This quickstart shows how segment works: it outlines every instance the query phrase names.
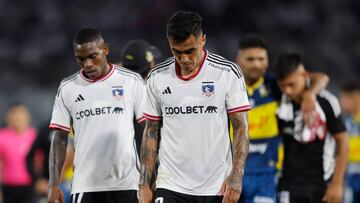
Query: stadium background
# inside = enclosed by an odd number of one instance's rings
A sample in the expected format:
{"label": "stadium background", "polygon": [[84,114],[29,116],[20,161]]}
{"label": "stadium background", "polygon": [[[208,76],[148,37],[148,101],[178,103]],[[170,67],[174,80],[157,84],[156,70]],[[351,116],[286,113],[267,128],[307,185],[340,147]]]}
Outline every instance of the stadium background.
{"label": "stadium background", "polygon": [[329,88],[337,93],[343,81],[350,79],[358,79],[360,75],[360,0],[313,0],[309,1],[293,0],[244,0],[240,1],[232,0],[123,0],[119,1],[51,0],[18,1],[0,0],[0,115],[2,124],[7,105],[14,101],[24,102],[30,108],[35,126],[48,122],[55,93],[61,79],[79,69],[73,56],[72,43],[72,37],[75,31],[84,27],[94,27],[101,30],[105,38],[110,44],[110,62],[119,62],[121,50],[126,41],[136,38],[144,38],[160,49],[163,54],[163,59],[170,55],[165,33],[166,20],[175,11],[179,9],[187,9],[198,12],[203,16],[207,43],[206,48],[233,60],[236,54],[238,41],[245,33],[256,32],[262,34],[269,43],[270,49],[270,58],[272,62],[275,55],[282,51],[291,49],[300,51],[304,56],[308,69],[322,71],[328,74],[331,79]]}

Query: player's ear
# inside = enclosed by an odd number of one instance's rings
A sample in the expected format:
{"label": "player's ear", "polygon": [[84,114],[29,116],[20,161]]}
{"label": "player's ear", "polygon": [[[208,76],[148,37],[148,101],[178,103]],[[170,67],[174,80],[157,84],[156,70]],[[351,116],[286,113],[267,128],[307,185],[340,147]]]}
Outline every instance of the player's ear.
{"label": "player's ear", "polygon": [[204,46],[206,42],[206,34],[201,34],[201,40],[202,46]]}
{"label": "player's ear", "polygon": [[109,44],[105,42],[104,42],[103,46],[104,54],[107,56],[109,53]]}
{"label": "player's ear", "polygon": [[305,78],[309,78],[310,75],[308,71],[304,69],[302,73]]}

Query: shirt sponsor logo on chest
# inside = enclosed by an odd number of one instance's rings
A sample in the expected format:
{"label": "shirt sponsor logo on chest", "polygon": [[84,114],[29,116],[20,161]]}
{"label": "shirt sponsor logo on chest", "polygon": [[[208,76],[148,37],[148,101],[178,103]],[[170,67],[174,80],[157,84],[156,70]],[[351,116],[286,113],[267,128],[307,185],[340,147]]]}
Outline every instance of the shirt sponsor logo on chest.
{"label": "shirt sponsor logo on chest", "polygon": [[165,113],[166,115],[181,114],[211,114],[218,113],[218,107],[214,106],[180,106],[172,107],[168,106],[170,107],[165,107]]}
{"label": "shirt sponsor logo on chest", "polygon": [[117,107],[105,106],[107,107],[102,107],[87,109],[77,112],[76,113],[76,119],[78,120],[84,118],[96,116],[107,114],[123,114],[125,109],[122,107]]}

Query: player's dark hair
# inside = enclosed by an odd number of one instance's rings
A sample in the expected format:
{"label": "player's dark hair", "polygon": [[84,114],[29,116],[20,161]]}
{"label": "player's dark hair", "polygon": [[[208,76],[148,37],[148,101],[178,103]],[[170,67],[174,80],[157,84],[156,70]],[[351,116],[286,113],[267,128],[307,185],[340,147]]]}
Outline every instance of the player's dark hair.
{"label": "player's dark hair", "polygon": [[202,17],[198,14],[193,12],[180,10],[175,13],[171,16],[167,22],[167,36],[173,40],[175,41],[173,42],[179,43],[184,42],[191,35],[195,35],[193,36],[198,37],[202,32]]}
{"label": "player's dark hair", "polygon": [[84,28],[80,30],[74,35],[73,42],[75,44],[84,44],[90,42],[99,41],[103,39],[101,34],[97,29],[91,28]]}
{"label": "player's dark hair", "polygon": [[342,91],[344,92],[351,93],[360,92],[360,84],[359,82],[354,80],[350,80],[350,81],[345,82],[342,87]]}
{"label": "player's dark hair", "polygon": [[285,79],[288,76],[294,72],[298,69],[299,65],[303,64],[300,54],[293,52],[287,52],[289,53],[284,53],[279,55],[276,59],[274,65],[275,72],[278,79],[281,80]]}
{"label": "player's dark hair", "polygon": [[268,50],[268,46],[266,42],[262,36],[258,34],[247,34],[246,36],[239,41],[239,50],[242,50],[250,48],[262,48],[266,50]]}

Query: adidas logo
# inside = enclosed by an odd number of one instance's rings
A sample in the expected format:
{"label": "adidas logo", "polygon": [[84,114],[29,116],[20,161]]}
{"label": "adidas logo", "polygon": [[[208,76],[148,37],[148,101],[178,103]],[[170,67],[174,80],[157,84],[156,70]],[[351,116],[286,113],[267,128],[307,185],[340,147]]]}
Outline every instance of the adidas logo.
{"label": "adidas logo", "polygon": [[171,91],[169,87],[168,87],[161,93],[164,94],[171,94]]}
{"label": "adidas logo", "polygon": [[84,101],[85,100],[80,93],[75,101],[76,102]]}

